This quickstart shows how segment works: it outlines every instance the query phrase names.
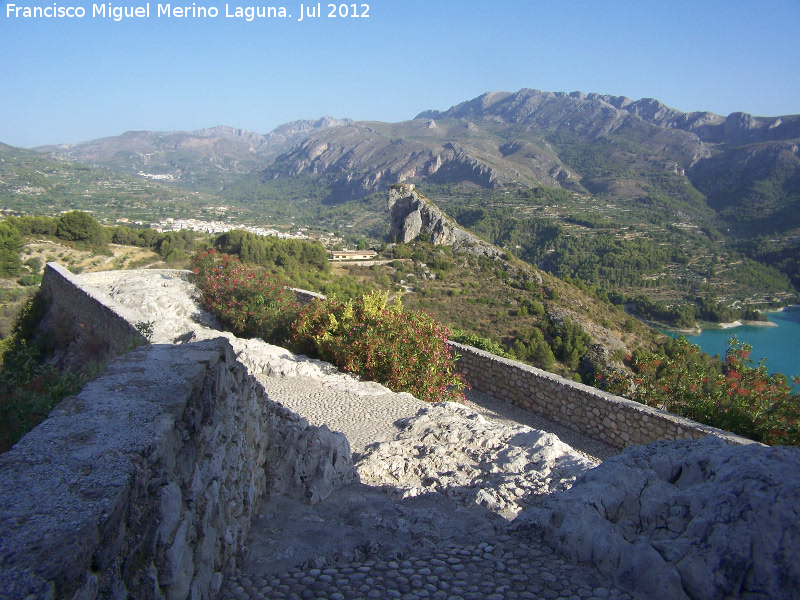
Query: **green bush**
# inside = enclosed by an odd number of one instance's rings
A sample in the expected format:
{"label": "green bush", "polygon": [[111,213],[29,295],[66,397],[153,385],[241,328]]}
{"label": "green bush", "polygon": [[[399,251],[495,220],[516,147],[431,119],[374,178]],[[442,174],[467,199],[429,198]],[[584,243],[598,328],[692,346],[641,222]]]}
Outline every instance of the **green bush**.
{"label": "green bush", "polygon": [[23,244],[19,231],[5,223],[0,223],[0,277],[11,277],[16,275],[20,272],[21,262],[19,254]]}
{"label": "green bush", "polygon": [[344,370],[381,383],[393,390],[409,392],[423,401],[462,401],[465,382],[459,374],[453,372],[455,359],[448,341],[449,331],[426,313],[420,311],[404,312],[399,304],[386,307],[387,293],[371,293],[345,302],[334,297],[315,301],[304,308],[292,326],[292,337],[299,350],[333,363]]}
{"label": "green bush", "polygon": [[[725,359],[721,362],[711,358],[682,336],[676,340],[670,340],[656,352],[636,351],[627,359],[636,374],[630,380],[613,373],[595,374],[595,380],[610,392],[624,394],[640,402],[771,445],[800,445],[800,397],[783,374],[768,374],[764,360],[755,366],[750,358],[751,347],[733,338],[729,341]],[[800,383],[800,379],[795,378],[794,383]]]}
{"label": "green bush", "polygon": [[[489,338],[483,337],[476,334],[468,333],[459,329],[452,329],[450,339],[455,342],[477,348],[504,358],[515,358],[510,354],[499,344]],[[517,355],[517,358],[523,359]]]}
{"label": "green bush", "polygon": [[329,272],[330,268],[327,251],[321,243],[304,240],[288,239],[282,239],[271,236],[261,236],[242,230],[232,230],[221,235],[214,243],[215,247],[221,252],[237,256],[244,262],[269,267],[277,266],[287,268],[309,268],[324,272]]}
{"label": "green bush", "polygon": [[28,274],[20,277],[17,281],[17,283],[23,286],[29,286],[27,287],[35,286],[40,284],[42,280],[42,275],[32,275]]}
{"label": "green bush", "polygon": [[58,221],[56,236],[62,240],[80,242],[91,244],[106,244],[108,240],[103,227],[89,214],[81,211],[72,211],[63,215]]}
{"label": "green bush", "polygon": [[88,379],[90,367],[84,371],[62,370],[47,363],[48,350],[46,340],[40,337],[37,326],[46,308],[41,294],[37,293],[30,299],[17,318],[12,335],[0,342],[2,364],[0,368],[0,452],[5,452],[22,436],[46,418],[51,409],[66,396],[77,393]]}

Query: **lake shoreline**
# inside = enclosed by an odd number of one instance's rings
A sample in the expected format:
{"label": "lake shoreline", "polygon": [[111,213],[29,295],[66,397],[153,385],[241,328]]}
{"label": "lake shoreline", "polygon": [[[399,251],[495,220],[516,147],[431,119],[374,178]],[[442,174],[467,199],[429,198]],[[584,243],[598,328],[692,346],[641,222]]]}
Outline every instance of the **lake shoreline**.
{"label": "lake shoreline", "polygon": [[[719,323],[704,323],[694,328],[675,328],[663,326],[659,327],[662,332],[666,332],[692,336],[701,335],[703,331],[723,330],[732,329],[745,326],[758,327],[778,327],[779,325],[772,321],[736,320],[738,321]],[[763,311],[766,313],[779,313],[784,311],[788,308],[800,308],[800,305],[791,305],[778,309]]]}
{"label": "lake shoreline", "polygon": [[726,330],[744,326],[765,327],[778,327],[779,325],[771,321],[760,321],[738,320],[733,322],[717,323],[703,324],[705,325],[689,329],[684,329],[664,327],[661,331],[691,336],[701,335],[705,331]]}
{"label": "lake shoreline", "polygon": [[[768,373],[781,373],[787,376],[800,374],[800,355],[797,351],[797,341],[800,337],[800,305],[790,305],[782,309],[765,312],[774,326],[767,326],[762,322],[751,323],[743,322],[738,329],[729,325],[726,329],[721,327],[706,328],[698,332],[697,329],[678,331],[660,330],[673,338],[686,334],[689,342],[698,346],[708,355],[724,357],[728,347],[728,341],[735,336],[738,340],[751,346],[754,360],[766,357]],[[794,388],[800,392],[800,383]]]}

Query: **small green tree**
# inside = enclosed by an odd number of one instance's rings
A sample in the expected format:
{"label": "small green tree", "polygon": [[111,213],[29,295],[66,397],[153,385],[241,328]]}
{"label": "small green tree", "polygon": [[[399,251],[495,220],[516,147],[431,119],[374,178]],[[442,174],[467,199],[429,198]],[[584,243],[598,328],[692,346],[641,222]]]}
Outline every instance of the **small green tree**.
{"label": "small green tree", "polygon": [[0,222],[0,276],[5,277],[12,277],[18,275],[22,264],[19,253],[22,247],[22,240],[19,231],[5,223]]}
{"label": "small green tree", "polygon": [[105,243],[105,235],[102,227],[92,216],[87,213],[79,211],[73,211],[65,214],[59,219],[56,234],[58,238],[68,241],[72,241],[93,244]]}

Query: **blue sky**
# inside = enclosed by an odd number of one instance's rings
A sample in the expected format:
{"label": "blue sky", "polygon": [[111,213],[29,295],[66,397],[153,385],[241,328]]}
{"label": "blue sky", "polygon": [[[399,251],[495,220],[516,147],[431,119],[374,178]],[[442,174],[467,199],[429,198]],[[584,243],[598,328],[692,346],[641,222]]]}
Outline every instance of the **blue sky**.
{"label": "blue sky", "polygon": [[[184,4],[218,8],[218,18],[156,18],[157,2],[150,2],[151,18],[115,20],[91,16],[93,3],[76,0],[27,3],[15,0],[15,6],[84,7],[85,18],[9,18],[7,1],[0,16],[0,142],[21,146],[75,142],[137,130],[187,130],[223,124],[264,133],[287,121],[327,115],[365,120],[401,121],[427,108],[444,109],[488,91],[515,91],[526,86],[548,91],[600,92],[633,98],[654,97],[682,111],[708,110],[725,115],[738,110],[766,116],[800,113],[800,0],[658,2],[498,0],[377,0],[369,3],[369,18],[307,18],[298,23],[301,2],[282,0],[256,6],[284,6],[293,18],[245,20],[225,17],[226,1],[184,0]],[[226,2],[230,9],[256,5],[254,0]],[[133,1],[112,6],[144,6],[146,2]]]}

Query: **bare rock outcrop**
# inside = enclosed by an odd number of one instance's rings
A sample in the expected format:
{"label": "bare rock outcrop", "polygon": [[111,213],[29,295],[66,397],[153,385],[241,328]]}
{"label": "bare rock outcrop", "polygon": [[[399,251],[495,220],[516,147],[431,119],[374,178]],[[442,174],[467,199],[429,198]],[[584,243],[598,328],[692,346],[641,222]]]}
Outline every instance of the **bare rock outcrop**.
{"label": "bare rock outcrop", "polygon": [[399,184],[391,187],[388,196],[388,207],[390,212],[391,226],[390,237],[401,243],[408,243],[420,236],[425,234],[429,235],[431,244],[452,246],[455,250],[492,258],[501,256],[502,252],[497,248],[466,231],[450,220],[442,211],[431,204],[415,190],[413,184]]}
{"label": "bare rock outcrop", "polygon": [[374,445],[357,465],[362,482],[384,487],[390,494],[405,498],[436,492],[466,505],[478,504],[509,518],[538,501],[543,495],[568,488],[576,478],[595,466],[554,435],[522,425],[510,426],[487,420],[469,408],[453,403],[437,403],[421,409],[418,415],[400,422],[402,431],[396,440]]}
{"label": "bare rock outcrop", "polygon": [[551,497],[518,517],[513,526],[544,541],[572,560],[592,563],[615,578],[615,584],[639,598],[722,600],[726,598],[800,599],[800,479],[800,448],[729,445],[710,437],[694,442],[659,442],[630,448],[580,477],[569,491]]}

